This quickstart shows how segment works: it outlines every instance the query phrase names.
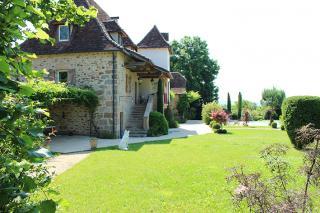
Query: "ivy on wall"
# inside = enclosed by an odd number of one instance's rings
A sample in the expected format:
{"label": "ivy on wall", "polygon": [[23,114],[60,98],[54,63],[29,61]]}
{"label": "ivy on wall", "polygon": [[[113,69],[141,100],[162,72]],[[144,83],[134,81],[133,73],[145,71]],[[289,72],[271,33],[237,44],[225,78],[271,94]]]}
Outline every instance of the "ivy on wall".
{"label": "ivy on wall", "polygon": [[34,100],[39,101],[45,105],[46,108],[54,104],[59,103],[72,103],[86,106],[93,112],[98,105],[98,97],[95,92],[95,91],[90,88],[80,88],[68,86],[63,83],[56,83],[49,81],[40,81],[26,83],[33,88],[34,92],[31,97]]}

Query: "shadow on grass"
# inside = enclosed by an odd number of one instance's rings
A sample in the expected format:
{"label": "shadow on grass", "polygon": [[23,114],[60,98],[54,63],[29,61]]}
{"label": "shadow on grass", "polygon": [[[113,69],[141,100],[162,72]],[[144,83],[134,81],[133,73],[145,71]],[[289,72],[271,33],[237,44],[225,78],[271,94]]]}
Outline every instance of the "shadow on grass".
{"label": "shadow on grass", "polygon": [[[129,149],[126,151],[135,151],[135,152],[140,150],[143,146],[148,145],[161,145],[170,144],[172,141],[172,139],[166,139],[168,140],[152,141],[148,141],[141,143],[129,144]],[[99,148],[96,150],[97,152],[111,150],[117,150],[121,151],[116,144],[115,146],[103,148]],[[181,139],[183,138],[178,138]]]}

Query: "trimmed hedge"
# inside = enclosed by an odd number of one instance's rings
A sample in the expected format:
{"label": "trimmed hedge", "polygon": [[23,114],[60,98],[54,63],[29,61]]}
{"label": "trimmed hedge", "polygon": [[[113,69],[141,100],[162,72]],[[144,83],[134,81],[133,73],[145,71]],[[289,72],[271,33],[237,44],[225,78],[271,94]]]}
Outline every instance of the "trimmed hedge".
{"label": "trimmed hedge", "polygon": [[162,113],[158,112],[151,112],[149,118],[149,125],[148,136],[152,136],[153,137],[157,136],[166,135],[168,134],[168,129],[169,129],[167,120],[166,119]]}
{"label": "trimmed hedge", "polygon": [[282,112],[284,123],[285,128],[291,141],[297,149],[302,149],[304,144],[300,144],[296,139],[296,131],[307,124],[312,123],[315,125],[315,128],[320,128],[320,97],[310,96],[295,96],[286,99],[283,103],[282,108]]}

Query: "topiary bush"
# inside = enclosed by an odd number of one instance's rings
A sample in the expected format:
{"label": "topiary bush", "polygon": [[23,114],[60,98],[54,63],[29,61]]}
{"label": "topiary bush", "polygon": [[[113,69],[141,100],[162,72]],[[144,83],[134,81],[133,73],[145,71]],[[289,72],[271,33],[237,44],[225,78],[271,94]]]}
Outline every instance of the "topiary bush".
{"label": "topiary bush", "polygon": [[221,129],[221,125],[218,123],[214,121],[211,121],[209,125],[210,125],[211,128],[217,130],[217,129]]}
{"label": "topiary bush", "polygon": [[214,133],[219,134],[227,134],[227,130],[225,129],[218,129],[214,131]]}
{"label": "topiary bush", "polygon": [[278,124],[276,122],[272,122],[271,127],[275,129],[277,129]]}
{"label": "topiary bush", "polygon": [[153,137],[157,136],[166,135],[168,134],[168,130],[169,128],[168,123],[165,117],[162,113],[158,112],[151,112],[149,118],[149,129],[147,135]]}
{"label": "topiary bush", "polygon": [[210,102],[212,103],[208,103],[202,106],[202,114],[201,112],[202,119],[205,124],[209,125],[212,120],[210,117],[211,117],[211,113],[214,111],[218,111],[223,110],[223,109],[219,104],[215,102]]}
{"label": "topiary bush", "polygon": [[296,131],[307,124],[312,123],[316,126],[314,127],[320,129],[320,97],[310,96],[295,96],[286,99],[283,103],[282,108],[282,112],[284,124],[286,130],[291,141],[297,149],[301,149],[304,144],[299,143],[296,139]]}

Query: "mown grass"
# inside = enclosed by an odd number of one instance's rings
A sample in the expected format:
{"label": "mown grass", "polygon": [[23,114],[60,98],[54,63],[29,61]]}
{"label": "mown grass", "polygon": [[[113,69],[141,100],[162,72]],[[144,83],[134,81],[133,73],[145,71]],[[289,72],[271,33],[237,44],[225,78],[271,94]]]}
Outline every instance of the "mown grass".
{"label": "mown grass", "polygon": [[[114,148],[99,150],[93,153],[89,157],[55,179],[53,186],[56,186],[61,193],[60,197],[66,199],[70,204],[69,208],[63,211],[70,212],[230,212],[234,211],[229,191],[234,187],[227,184],[225,178],[228,174],[227,168],[244,164],[249,171],[264,171],[263,161],[259,157],[259,153],[264,147],[273,143],[281,143],[291,145],[285,132],[276,130],[250,129],[230,129],[230,134],[224,135],[209,134],[200,136],[141,144],[130,145],[130,151],[120,151]],[[296,167],[302,163],[302,153],[291,148],[287,159]]]}

